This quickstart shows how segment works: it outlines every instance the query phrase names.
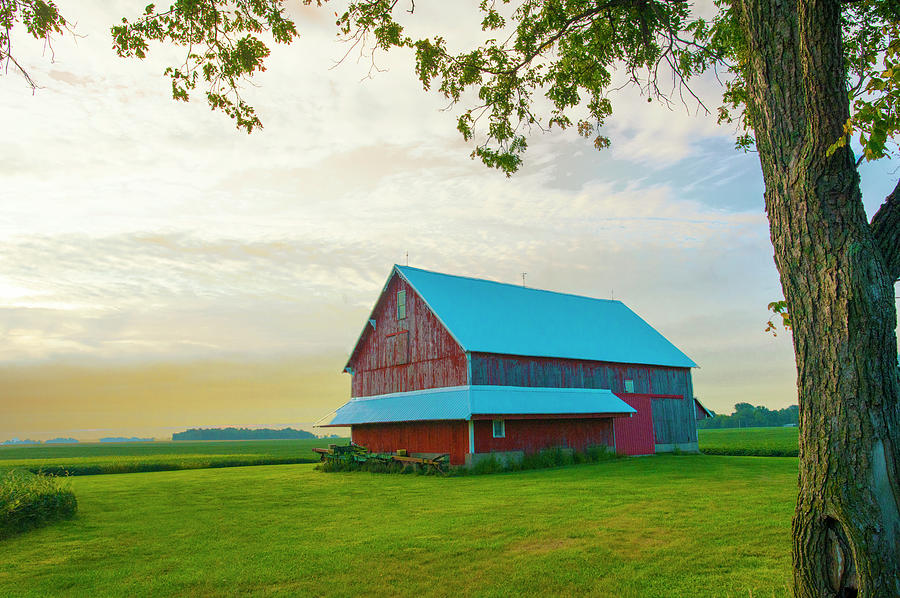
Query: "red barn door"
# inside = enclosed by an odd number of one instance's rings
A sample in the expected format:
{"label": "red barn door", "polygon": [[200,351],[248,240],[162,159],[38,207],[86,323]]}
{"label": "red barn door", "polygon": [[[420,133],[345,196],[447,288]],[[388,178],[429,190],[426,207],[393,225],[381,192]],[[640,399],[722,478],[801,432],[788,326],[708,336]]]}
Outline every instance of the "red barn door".
{"label": "red barn door", "polygon": [[620,393],[616,395],[638,412],[629,417],[617,417],[614,424],[616,448],[618,453],[628,455],[649,455],[655,453],[655,439],[651,405],[652,399],[648,396]]}

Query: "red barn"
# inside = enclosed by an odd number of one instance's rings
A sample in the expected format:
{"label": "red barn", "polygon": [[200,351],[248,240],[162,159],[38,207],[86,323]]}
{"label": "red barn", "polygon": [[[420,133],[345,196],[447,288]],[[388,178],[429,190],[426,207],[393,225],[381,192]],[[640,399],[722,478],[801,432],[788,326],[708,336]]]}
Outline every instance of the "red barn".
{"label": "red barn", "polygon": [[326,426],[351,426],[352,441],[379,453],[405,449],[413,455],[449,454],[452,465],[467,464],[493,452],[514,456],[556,446],[581,450],[593,445],[606,445],[624,454],[635,455],[674,450],[697,451],[696,410],[690,371],[696,364],[621,302],[577,296],[399,266],[394,267],[344,368],[352,377],[351,400],[340,408]]}

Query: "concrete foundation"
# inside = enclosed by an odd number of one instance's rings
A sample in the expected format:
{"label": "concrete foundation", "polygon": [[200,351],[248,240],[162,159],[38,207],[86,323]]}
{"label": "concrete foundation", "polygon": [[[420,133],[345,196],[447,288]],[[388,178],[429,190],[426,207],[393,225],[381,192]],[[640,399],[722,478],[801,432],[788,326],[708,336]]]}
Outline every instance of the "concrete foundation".
{"label": "concrete foundation", "polygon": [[699,447],[697,442],[692,442],[688,443],[657,444],[655,444],[655,453],[670,453],[675,451],[689,453],[699,453]]}
{"label": "concrete foundation", "polygon": [[509,451],[505,452],[477,453],[474,454],[470,453],[466,455],[465,467],[471,467],[481,461],[492,458],[492,457],[501,463],[505,464],[511,462],[521,461],[524,456],[524,451]]}

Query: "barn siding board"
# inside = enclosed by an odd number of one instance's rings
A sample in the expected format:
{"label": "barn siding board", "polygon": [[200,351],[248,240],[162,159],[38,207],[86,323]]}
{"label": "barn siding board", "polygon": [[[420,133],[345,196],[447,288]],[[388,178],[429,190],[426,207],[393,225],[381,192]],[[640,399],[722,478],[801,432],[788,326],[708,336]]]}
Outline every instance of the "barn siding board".
{"label": "barn siding board", "polygon": [[505,438],[493,438],[492,420],[478,420],[474,422],[475,453],[483,453],[513,451],[523,451],[527,453],[533,453],[543,449],[560,447],[583,451],[588,447],[601,445],[613,447],[613,418],[598,418],[592,419],[573,418],[569,419],[505,419]]}
{"label": "barn siding board", "polygon": [[660,444],[680,444],[697,442],[696,419],[694,409],[693,392],[689,373],[684,375],[669,378],[670,388],[678,391],[671,394],[680,394],[684,399],[660,399],[654,400],[652,405],[656,442]]}
{"label": "barn siding board", "polygon": [[372,452],[391,453],[405,448],[409,453],[431,453],[450,454],[450,464],[463,466],[468,448],[468,424],[464,420],[450,421],[404,422],[395,423],[355,425],[351,427],[351,438],[354,443],[365,447]]}
{"label": "barn siding board", "polygon": [[658,400],[646,395],[621,393],[617,396],[638,411],[630,417],[615,418],[615,425],[616,451],[621,454],[628,455],[647,455],[655,453],[655,433],[652,407],[652,403]]}
{"label": "barn siding board", "polygon": [[692,406],[693,401],[688,401],[680,399],[657,399],[652,402],[652,408],[656,440],[658,444],[679,444],[696,442],[696,417],[692,423],[689,419],[694,416]]}
{"label": "barn siding board", "polygon": [[[416,292],[402,279],[395,275],[387,286],[371,316],[375,321],[374,329],[368,324],[359,343],[348,364],[353,370],[351,397],[357,397],[467,384],[467,363],[465,353]],[[405,289],[407,307],[405,319],[397,320],[397,292]]]}
{"label": "barn siding board", "polygon": [[[686,413],[690,413],[693,414],[692,406],[694,402],[694,393],[690,373],[689,370],[684,378],[685,386],[685,391],[684,395],[686,399],[684,407]],[[690,435],[690,442],[698,443],[698,435],[696,423],[696,418],[695,418],[688,427],[688,431]]]}
{"label": "barn siding board", "polygon": [[675,435],[673,430],[672,421],[673,414],[671,407],[671,401],[658,400],[652,402],[652,411],[656,443],[661,444],[672,443]]}

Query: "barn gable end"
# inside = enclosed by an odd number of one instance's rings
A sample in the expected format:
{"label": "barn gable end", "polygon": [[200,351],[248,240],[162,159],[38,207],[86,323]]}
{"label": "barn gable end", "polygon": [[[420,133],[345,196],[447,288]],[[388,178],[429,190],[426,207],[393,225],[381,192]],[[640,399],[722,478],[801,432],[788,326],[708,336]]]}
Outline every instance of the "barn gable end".
{"label": "barn gable end", "polygon": [[[467,362],[465,353],[410,284],[397,274],[396,269],[387,283],[345,368],[352,376],[351,397],[359,397],[459,385],[467,383]],[[398,319],[398,294],[405,291],[406,308],[405,318]]]}

